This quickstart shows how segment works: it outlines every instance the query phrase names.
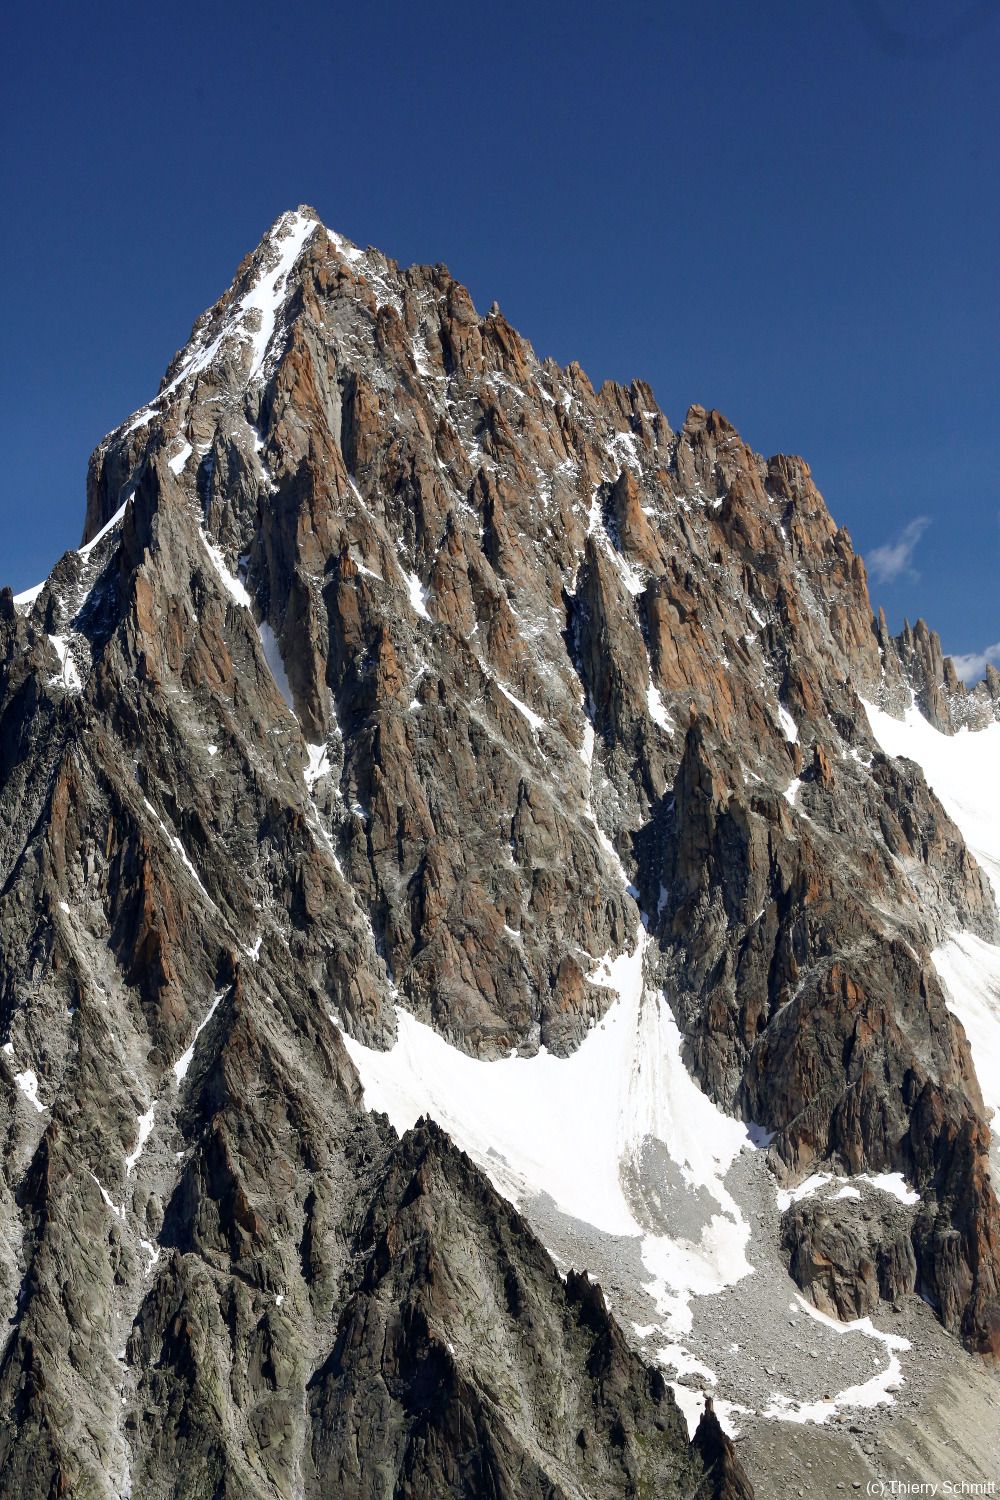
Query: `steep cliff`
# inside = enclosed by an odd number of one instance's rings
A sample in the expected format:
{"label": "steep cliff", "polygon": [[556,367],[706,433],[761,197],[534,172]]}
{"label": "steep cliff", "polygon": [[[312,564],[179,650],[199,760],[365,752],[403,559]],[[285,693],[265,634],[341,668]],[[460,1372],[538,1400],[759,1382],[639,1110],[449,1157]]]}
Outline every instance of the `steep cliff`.
{"label": "steep cliff", "polygon": [[[614,1002],[601,962],[639,947],[646,983],[666,993],[694,1076],[721,1109],[768,1130],[773,1170],[790,1183],[816,1169],[903,1174],[921,1196],[910,1225],[867,1226],[879,1275],[845,1264],[835,1278],[842,1312],[918,1288],[973,1349],[1000,1354],[1000,1214],[989,1178],[989,1129],[964,1030],[948,1008],[929,954],[956,927],[996,942],[1000,925],[991,887],[916,766],[879,750],[860,697],[898,714],[915,699],[940,730],[991,722],[1000,703],[995,678],[967,694],[923,624],[893,640],[869,606],[864,568],[797,458],[760,459],[719,414],[693,406],[675,434],[643,383],[594,391],[581,369],[540,360],[495,307],[483,318],[444,267],[400,269],[377,251],[355,249],[303,209],[280,218],[169,367],[157,397],[101,443],[90,461],[85,539],[30,596],[0,595],[0,1106],[6,1137],[0,1287],[13,1324],[0,1367],[0,1491],[7,1494],[596,1496],[690,1493],[704,1472],[725,1473],[717,1494],[746,1493],[735,1454],[711,1415],[691,1447],[669,1388],[628,1349],[598,1290],[574,1271],[563,1282],[530,1228],[435,1126],[423,1123],[401,1140],[364,1102],[347,1045],[392,1048],[402,1010],[475,1059],[574,1055]],[[817,1216],[789,1213],[784,1231],[793,1274],[816,1295]]]}

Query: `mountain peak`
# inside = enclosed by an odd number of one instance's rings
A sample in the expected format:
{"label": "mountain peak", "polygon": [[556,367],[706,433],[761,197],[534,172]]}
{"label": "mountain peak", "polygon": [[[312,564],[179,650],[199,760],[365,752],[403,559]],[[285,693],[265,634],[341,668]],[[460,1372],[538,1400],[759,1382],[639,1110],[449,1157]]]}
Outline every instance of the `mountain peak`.
{"label": "mountain peak", "polygon": [[[483,316],[449,273],[358,250],[301,208],[281,215],[173,360],[156,398],[104,440],[90,461],[86,539],[31,598],[0,597],[0,1092],[11,1163],[0,1284],[15,1322],[0,1367],[0,1428],[27,1500],[60,1488],[103,1493],[103,1474],[129,1463],[137,1493],[355,1493],[439,1494],[443,1475],[463,1475],[455,1494],[691,1494],[709,1467],[728,1494],[747,1489],[713,1415],[693,1448],[661,1366],[695,1425],[703,1404],[691,1377],[714,1386],[718,1416],[758,1434],[783,1415],[821,1423],[923,1378],[919,1346],[950,1347],[916,1288],[972,1350],[1000,1349],[1000,1213],[990,1180],[990,1132],[975,1071],[1000,924],[991,884],[912,759],[882,749],[932,735],[935,768],[994,740],[949,731],[994,722],[996,700],[963,692],[923,627],[894,640],[872,615],[863,568],[801,461],[758,455],[712,407],[695,406],[675,433],[644,383],[592,385],[579,367],[544,361],[496,309]],[[816,1313],[849,1311],[868,1326],[830,1330],[795,1300],[790,1273]],[[990,823],[971,823],[966,790],[949,806],[990,858]],[[809,1321],[809,1352],[787,1335],[789,1304]],[[903,1305],[913,1340],[880,1325]]]}

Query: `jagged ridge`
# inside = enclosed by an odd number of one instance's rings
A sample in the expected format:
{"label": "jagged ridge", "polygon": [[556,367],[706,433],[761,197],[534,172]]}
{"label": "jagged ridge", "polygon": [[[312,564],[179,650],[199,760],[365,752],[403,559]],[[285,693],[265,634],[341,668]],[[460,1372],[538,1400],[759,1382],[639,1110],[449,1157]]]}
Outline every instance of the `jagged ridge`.
{"label": "jagged ridge", "polygon": [[[5,1284],[16,1318],[0,1376],[13,1427],[0,1474],[29,1493],[25,1455],[95,1494],[130,1452],[150,1493],[175,1493],[181,1471],[239,1494],[300,1485],[317,1494],[358,1435],[302,1407],[310,1361],[358,1387],[363,1372],[330,1365],[353,1282],[349,1246],[391,1142],[366,1116],[337,1025],[372,1043],[392,1042],[397,999],[474,1054],[572,1050],[609,1002],[588,976],[602,954],[629,946],[637,919],[617,862],[634,878],[700,1081],[723,1104],[775,1129],[776,1167],[799,1174],[820,1160],[907,1171],[923,1192],[911,1272],[973,1346],[997,1350],[997,1208],[986,1174],[988,1136],[964,1035],[946,1009],[926,954],[950,924],[995,937],[998,915],[974,861],[914,769],[878,753],[856,695],[901,708],[912,692],[946,729],[996,711],[996,681],[965,694],[925,628],[892,641],[869,607],[863,567],[796,458],[759,459],[720,415],[694,406],[675,435],[642,382],[593,390],[580,368],[540,361],[495,308],[483,319],[444,267],[400,269],[376,251],[357,251],[303,210],[280,219],[172,364],[155,401],[100,444],[90,463],[85,544],[29,599],[0,595],[1,1005],[14,1059],[36,1077],[41,1114],[0,1064],[8,1113]],[[433,1405],[433,1473],[475,1494],[462,1434],[500,1431],[479,1405],[486,1373],[476,1366],[472,1399],[413,1314],[399,1379],[430,1369],[465,1415]],[[518,1431],[523,1469],[494,1480],[518,1495],[557,1481],[554,1452]],[[132,1167],[140,1117],[153,1107],[154,1131]],[[417,1462],[405,1421],[393,1467]],[[70,1225],[88,1225],[91,1254],[81,1258]],[[248,1359],[250,1376],[233,1392],[229,1371]],[[593,1462],[614,1463],[610,1435]]]}

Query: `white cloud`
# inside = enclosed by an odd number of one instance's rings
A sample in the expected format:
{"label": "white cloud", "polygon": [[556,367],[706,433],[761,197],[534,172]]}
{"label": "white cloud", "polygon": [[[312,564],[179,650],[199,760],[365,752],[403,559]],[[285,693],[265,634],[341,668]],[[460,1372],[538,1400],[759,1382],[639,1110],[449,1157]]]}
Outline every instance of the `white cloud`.
{"label": "white cloud", "polygon": [[996,642],[979,652],[953,655],[952,659],[958,676],[969,686],[982,677],[988,665],[1000,667],[1000,642]]}
{"label": "white cloud", "polygon": [[906,525],[896,539],[872,550],[867,558],[870,575],[878,582],[892,583],[905,574],[916,576],[911,565],[912,555],[922,535],[930,524],[930,518],[926,516],[917,516]]}

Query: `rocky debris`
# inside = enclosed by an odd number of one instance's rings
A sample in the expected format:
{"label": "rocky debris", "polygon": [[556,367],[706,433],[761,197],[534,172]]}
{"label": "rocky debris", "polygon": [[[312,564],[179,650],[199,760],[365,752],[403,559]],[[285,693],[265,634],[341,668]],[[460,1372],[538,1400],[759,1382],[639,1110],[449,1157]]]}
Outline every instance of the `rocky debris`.
{"label": "rocky debris", "polygon": [[[988,1174],[988,1132],[964,1034],[946,1008],[928,953],[951,926],[996,937],[998,914],[980,871],[915,768],[879,754],[857,695],[899,708],[916,696],[945,730],[997,709],[996,679],[968,695],[921,627],[893,642],[870,611],[864,569],[798,458],[757,456],[719,413],[693,406],[675,434],[643,382],[593,389],[582,369],[540,360],[496,308],[483,318],[444,266],[401,269],[376,250],[357,250],[303,209],[281,217],[174,359],[154,400],[105,439],[90,460],[84,540],[29,598],[0,593],[0,1116],[6,1139],[0,1288],[14,1326],[0,1365],[0,1488],[33,1494],[119,1492],[268,1495],[384,1463],[409,1494],[432,1482],[462,1494],[478,1483],[469,1434],[481,1439],[497,1493],[638,1493],[642,1476],[671,1486],[693,1465],[670,1401],[621,1343],[591,1287],[556,1279],[474,1172],[427,1129],[401,1148],[369,1115],[337,1029],[390,1046],[401,1004],[476,1057],[573,1051],[614,998],[590,976],[634,940],[636,891],[697,1078],[719,1103],[771,1130],[774,1168],[790,1180],[820,1165],[904,1172],[923,1195],[909,1231],[919,1288],[972,1348],[997,1351],[998,1209]],[[875,1292],[852,1247],[807,1213],[789,1220],[788,1250],[805,1283],[846,1306]],[[523,1307],[502,1304],[464,1363],[451,1355],[476,1321],[479,1291],[516,1263],[513,1240],[532,1267]],[[864,1249],[894,1288],[906,1257],[895,1225],[870,1223]],[[476,1278],[456,1227],[455,1202],[477,1206]],[[554,1395],[572,1407],[581,1441],[563,1445]],[[377,1401],[394,1436],[383,1452],[367,1424]],[[437,1298],[444,1266],[455,1279],[446,1319]],[[367,1338],[365,1319],[392,1334],[384,1355]]]}

